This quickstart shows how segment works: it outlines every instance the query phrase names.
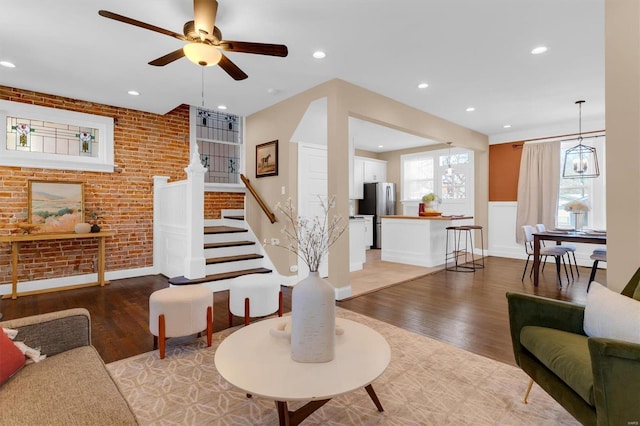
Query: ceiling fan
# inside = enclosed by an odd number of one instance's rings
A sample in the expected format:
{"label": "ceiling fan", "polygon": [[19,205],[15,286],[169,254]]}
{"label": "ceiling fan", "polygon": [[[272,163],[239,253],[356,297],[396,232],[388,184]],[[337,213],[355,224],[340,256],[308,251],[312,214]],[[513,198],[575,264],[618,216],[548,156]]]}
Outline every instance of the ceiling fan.
{"label": "ceiling fan", "polygon": [[173,62],[185,56],[194,63],[203,66],[212,66],[217,64],[235,80],[243,80],[249,76],[224,55],[222,51],[249,53],[273,56],[286,57],[289,51],[285,45],[223,40],[220,29],[215,26],[215,22],[218,6],[217,0],[194,0],[194,20],[185,23],[181,34],[111,12],[104,10],[99,10],[99,15],[111,19],[160,33],[187,42],[185,46],[149,62],[152,66],[163,66]]}

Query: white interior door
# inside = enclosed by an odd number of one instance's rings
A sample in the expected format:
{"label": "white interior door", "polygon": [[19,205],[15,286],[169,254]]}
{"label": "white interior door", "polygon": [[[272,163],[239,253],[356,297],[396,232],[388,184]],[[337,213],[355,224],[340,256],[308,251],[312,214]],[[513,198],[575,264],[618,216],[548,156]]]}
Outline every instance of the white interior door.
{"label": "white interior door", "polygon": [[[311,218],[316,216],[324,220],[324,212],[321,205],[321,201],[327,201],[327,147],[322,145],[316,145],[299,143],[298,150],[298,212],[299,216]],[[320,265],[320,276],[324,277],[328,277],[328,265],[326,257]],[[307,275],[308,270],[306,264],[299,258],[298,265],[301,276]]]}

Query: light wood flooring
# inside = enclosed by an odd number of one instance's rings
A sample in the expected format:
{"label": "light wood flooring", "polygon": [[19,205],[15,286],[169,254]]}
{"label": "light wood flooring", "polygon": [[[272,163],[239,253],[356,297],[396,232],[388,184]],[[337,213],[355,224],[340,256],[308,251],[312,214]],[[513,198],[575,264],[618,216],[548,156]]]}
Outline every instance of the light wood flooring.
{"label": "light wood flooring", "polygon": [[[509,331],[505,293],[510,290],[583,303],[586,299],[586,284],[589,274],[589,268],[581,268],[581,278],[559,290],[556,283],[554,268],[548,268],[541,276],[540,287],[534,288],[529,277],[520,282],[524,261],[504,258],[487,257],[485,268],[472,273],[440,271],[336,303],[339,307],[360,313],[422,335],[434,338],[477,354],[510,364],[514,364]],[[106,363],[152,350],[153,340],[148,329],[148,300],[151,292],[168,286],[168,278],[158,275],[111,281],[106,287],[92,287],[20,297],[16,300],[7,299],[0,301],[0,310],[4,315],[4,320],[75,307],[85,307],[90,311],[92,319],[92,342]],[[227,308],[228,292],[214,293],[214,332],[227,328]],[[285,313],[290,311],[291,288],[283,288]],[[601,270],[596,277],[598,281],[606,283],[606,272]],[[241,325],[241,318],[235,318],[234,325]],[[392,275],[394,267],[387,265]]]}

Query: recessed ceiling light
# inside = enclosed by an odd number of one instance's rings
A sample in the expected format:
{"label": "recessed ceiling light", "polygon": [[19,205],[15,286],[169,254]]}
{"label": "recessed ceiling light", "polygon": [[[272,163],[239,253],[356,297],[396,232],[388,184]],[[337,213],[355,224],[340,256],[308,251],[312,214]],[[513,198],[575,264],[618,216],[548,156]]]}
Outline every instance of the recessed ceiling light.
{"label": "recessed ceiling light", "polygon": [[221,110],[226,110],[227,108],[227,106],[223,105],[218,105],[217,108]]}
{"label": "recessed ceiling light", "polygon": [[544,53],[548,50],[546,46],[537,46],[539,47],[535,47],[530,53],[535,55]]}
{"label": "recessed ceiling light", "polygon": [[322,59],[326,57],[326,53],[324,51],[318,50],[313,53],[313,57],[317,59]]}
{"label": "recessed ceiling light", "polygon": [[378,148],[382,148],[385,146],[381,145],[378,145]]}
{"label": "recessed ceiling light", "polygon": [[130,95],[134,96],[138,96],[141,94],[137,91],[133,90],[129,90],[127,93]]}
{"label": "recessed ceiling light", "polygon": [[424,89],[429,87],[430,86],[426,83],[421,83],[417,85],[419,89]]}
{"label": "recessed ceiling light", "polygon": [[506,129],[508,128],[511,128],[511,125],[510,124],[506,124],[502,127]]}
{"label": "recessed ceiling light", "polygon": [[1,65],[8,68],[14,68],[17,66],[11,62],[7,61],[0,61],[0,65]]}
{"label": "recessed ceiling light", "polygon": [[473,107],[467,107],[466,110],[467,112],[471,112],[475,111],[475,108]]}

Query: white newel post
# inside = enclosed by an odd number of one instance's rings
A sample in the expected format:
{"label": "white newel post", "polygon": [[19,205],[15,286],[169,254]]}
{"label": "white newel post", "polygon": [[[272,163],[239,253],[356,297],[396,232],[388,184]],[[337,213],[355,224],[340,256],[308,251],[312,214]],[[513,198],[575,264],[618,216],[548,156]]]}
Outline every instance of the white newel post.
{"label": "white newel post", "polygon": [[207,169],[202,165],[198,151],[196,146],[189,165],[185,170],[187,174],[187,185],[186,204],[185,209],[186,213],[185,218],[187,222],[187,235],[186,254],[184,266],[185,271],[184,276],[188,279],[195,279],[204,277],[206,273],[204,253],[204,175]]}
{"label": "white newel post", "polygon": [[161,267],[164,257],[164,249],[163,242],[165,236],[161,235],[160,216],[161,203],[160,190],[167,185],[169,178],[168,176],[154,176],[153,179],[154,197],[153,206],[153,268],[156,273],[162,273],[163,271]]}

